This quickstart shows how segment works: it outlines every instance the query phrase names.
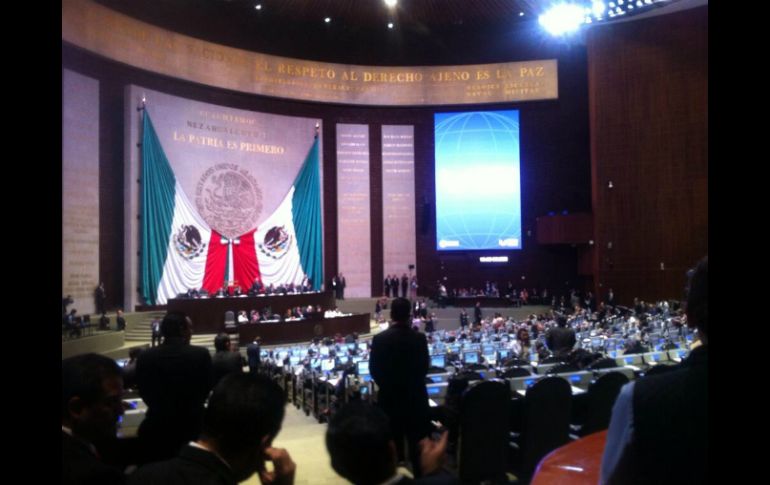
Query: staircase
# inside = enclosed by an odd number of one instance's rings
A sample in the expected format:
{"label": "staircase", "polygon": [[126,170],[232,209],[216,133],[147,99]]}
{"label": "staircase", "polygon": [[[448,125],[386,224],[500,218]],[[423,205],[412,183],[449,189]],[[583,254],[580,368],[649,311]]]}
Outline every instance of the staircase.
{"label": "staircase", "polygon": [[[164,311],[154,311],[148,312],[136,313],[126,317],[127,321],[125,336],[126,345],[146,344],[150,345],[152,341],[151,323],[156,318],[162,319],[166,312]],[[207,348],[213,355],[214,351],[214,339],[217,334],[194,334],[191,339],[191,345]],[[231,339],[237,342],[238,334],[230,335]]]}

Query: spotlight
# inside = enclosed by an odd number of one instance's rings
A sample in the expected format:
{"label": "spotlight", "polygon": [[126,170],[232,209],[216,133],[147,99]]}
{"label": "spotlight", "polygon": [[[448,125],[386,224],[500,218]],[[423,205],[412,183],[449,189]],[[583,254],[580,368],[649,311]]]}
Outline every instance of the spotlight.
{"label": "spotlight", "polygon": [[330,17],[326,17],[324,20],[325,23],[329,23],[331,22],[331,18]]}
{"label": "spotlight", "polygon": [[384,2],[388,8],[393,8],[397,5],[398,1],[399,0],[384,0]]}
{"label": "spotlight", "polygon": [[262,5],[261,4],[257,4],[255,7],[256,10],[260,10],[262,9]]}
{"label": "spotlight", "polygon": [[389,29],[393,29],[394,25],[393,22],[390,22],[387,24]]}
{"label": "spotlight", "polygon": [[539,22],[547,32],[555,36],[562,35],[576,31],[583,22],[583,8],[573,4],[562,4],[551,8],[539,17]]}

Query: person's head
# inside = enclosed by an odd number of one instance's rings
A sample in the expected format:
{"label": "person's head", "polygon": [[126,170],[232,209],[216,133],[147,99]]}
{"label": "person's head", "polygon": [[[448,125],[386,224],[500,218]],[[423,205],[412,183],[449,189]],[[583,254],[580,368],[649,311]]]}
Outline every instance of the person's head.
{"label": "person's head", "polygon": [[117,316],[119,317],[123,316],[123,312],[122,309],[118,309],[117,312]]}
{"label": "person's head", "polygon": [[237,481],[243,481],[259,470],[264,469],[264,450],[271,445],[273,440],[280,430],[284,415],[285,401],[281,388],[274,382],[263,375],[239,374],[228,374],[214,387],[204,415],[201,439],[212,446],[230,465]]}
{"label": "person's head", "polygon": [[102,442],[116,437],[118,419],[124,412],[122,402],[123,379],[121,369],[114,360],[94,353],[89,353],[62,360],[62,425],[70,428],[74,435],[91,442]]}
{"label": "person's head", "polygon": [[411,304],[408,299],[402,298],[395,298],[391,305],[391,320],[397,323],[406,323],[409,321],[411,310]]}
{"label": "person's head", "polygon": [[214,346],[216,352],[220,352],[229,351],[230,347],[231,339],[227,334],[223,333],[219,333],[214,340]]}
{"label": "person's head", "polygon": [[689,272],[689,280],[687,292],[686,311],[688,326],[697,327],[702,342],[706,343],[708,327],[708,256],[705,256],[697,265],[694,269]]}
{"label": "person's head", "polygon": [[160,330],[165,342],[176,339],[181,339],[188,343],[190,342],[192,334],[192,323],[191,319],[181,312],[169,312],[164,317],[162,321]]}
{"label": "person's head", "polygon": [[395,444],[391,435],[389,420],[382,410],[370,404],[361,402],[351,402],[340,409],[330,421],[326,434],[326,444],[331,460],[332,468],[341,476],[356,485],[372,485],[384,482],[396,472],[397,454]]}
{"label": "person's head", "polygon": [[73,316],[77,313],[77,310],[73,308],[73,309],[70,310],[70,315],[74,315]]}
{"label": "person's head", "polygon": [[567,325],[567,320],[566,316],[562,315],[558,315],[556,318],[556,322],[559,327],[566,327]]}
{"label": "person's head", "polygon": [[135,361],[143,351],[145,349],[142,347],[134,347],[129,350],[129,357],[130,361]]}

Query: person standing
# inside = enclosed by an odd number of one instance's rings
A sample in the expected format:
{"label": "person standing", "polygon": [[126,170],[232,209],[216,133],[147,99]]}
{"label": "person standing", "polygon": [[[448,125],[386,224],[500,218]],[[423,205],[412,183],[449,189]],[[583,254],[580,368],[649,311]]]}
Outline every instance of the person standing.
{"label": "person standing", "polygon": [[407,276],[405,272],[402,276],[401,281],[401,297],[403,298],[407,298],[407,297],[409,282],[408,276]]}
{"label": "person standing", "polygon": [[[429,354],[425,335],[410,329],[410,302],[403,298],[397,298],[391,304],[391,327],[373,337],[370,358],[370,369],[372,377],[379,388],[378,403],[390,419],[393,436],[398,449],[398,456],[402,460],[408,456],[413,465],[415,476],[421,476],[418,441],[428,436],[430,430],[428,397],[425,385],[425,380],[429,366]],[[404,449],[404,438],[406,438],[408,450]]]}
{"label": "person standing", "polygon": [[474,308],[474,325],[480,325],[482,320],[482,313],[481,304],[478,300]]}
{"label": "person standing", "polygon": [[410,280],[409,293],[409,299],[413,301],[417,300],[417,292],[418,284],[416,275],[413,275]]}
{"label": "person standing", "polygon": [[249,369],[250,373],[255,375],[259,372],[260,360],[260,355],[261,351],[260,346],[260,337],[257,336],[247,347],[247,357]]}
{"label": "person standing", "polygon": [[139,443],[145,454],[143,463],[173,458],[184,444],[197,438],[201,428],[205,402],[212,387],[213,373],[211,356],[206,348],[190,345],[192,330],[192,321],[183,313],[171,312],[166,314],[160,326],[163,344],[143,352],[137,361],[136,378],[139,394],[148,407],[145,417],[138,430]]}
{"label": "person standing", "polygon": [[460,318],[460,324],[461,330],[464,330],[469,324],[469,317],[467,312],[464,307],[461,309]]}
{"label": "person standing", "polygon": [[151,342],[151,346],[154,347],[160,344],[161,339],[160,326],[160,321],[157,317],[152,320],[150,327],[152,333]]}
{"label": "person standing", "polygon": [[117,312],[116,320],[117,328],[118,331],[124,331],[126,327],[126,321],[123,315],[123,313],[122,309],[118,309]]}
{"label": "person standing", "polygon": [[346,281],[344,275],[340,272],[338,280],[340,297],[339,299],[343,300],[345,299],[345,295]]}
{"label": "person standing", "polygon": [[106,291],[104,287],[104,283],[101,281],[95,291],[96,312],[100,314],[106,313]]}

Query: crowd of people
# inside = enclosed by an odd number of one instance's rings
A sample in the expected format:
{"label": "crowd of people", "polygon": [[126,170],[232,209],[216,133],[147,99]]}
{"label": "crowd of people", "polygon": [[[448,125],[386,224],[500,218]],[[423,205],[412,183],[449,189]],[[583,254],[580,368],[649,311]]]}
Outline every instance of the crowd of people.
{"label": "crowd of people", "polygon": [[[372,339],[368,365],[379,390],[376,406],[361,401],[345,405],[332,418],[326,431],[326,447],[335,472],[356,484],[411,483],[397,474],[398,463],[410,462],[416,483],[457,483],[441,466],[447,450],[447,435],[433,433],[425,381],[430,366],[429,347],[441,341],[493,338],[514,334],[517,338],[506,342],[513,357],[522,358],[536,353],[570,360],[580,355],[583,341],[621,339],[628,345],[657,345],[652,336],[672,342],[696,328],[699,341],[687,359],[664,374],[636,379],[624,387],[614,407],[602,463],[602,483],[703,483],[707,468],[707,381],[708,259],[703,260],[691,275],[686,307],[673,309],[667,301],[651,305],[640,301],[632,309],[603,303],[593,310],[577,304],[519,321],[496,314],[470,322],[451,332],[415,331],[413,302],[399,297],[390,303],[390,326]],[[263,484],[292,484],[297,467],[287,450],[272,447],[284,420],[285,392],[272,380],[259,372],[260,341],[249,343],[245,362],[224,333],[216,337],[214,357],[204,348],[190,345],[193,321],[181,313],[167,313],[160,323],[161,344],[134,354],[123,370],[111,359],[94,354],[79,355],[62,361],[62,477],[64,483],[144,484],[163,483],[219,483],[234,484],[258,473]],[[139,453],[129,474],[101,455],[115,437],[119,420],[124,411],[122,399],[125,387],[134,387],[148,407],[138,432]]]}

